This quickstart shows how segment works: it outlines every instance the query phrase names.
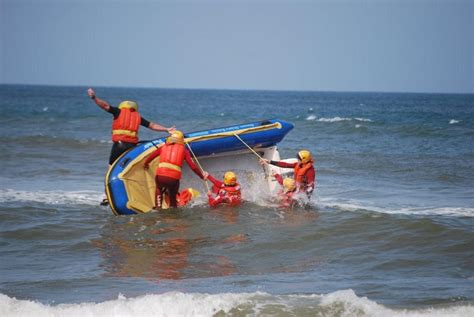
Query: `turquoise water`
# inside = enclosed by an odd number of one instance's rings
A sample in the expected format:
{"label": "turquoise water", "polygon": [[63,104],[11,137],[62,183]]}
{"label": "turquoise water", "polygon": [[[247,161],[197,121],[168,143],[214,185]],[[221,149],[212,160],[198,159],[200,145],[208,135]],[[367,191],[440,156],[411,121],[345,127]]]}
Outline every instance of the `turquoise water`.
{"label": "turquoise water", "polygon": [[[51,87],[3,85],[0,89],[0,130],[4,138],[0,150],[3,165],[0,177],[0,315],[113,315],[167,315],[376,316],[466,316],[474,313],[474,95],[243,91],[111,88],[95,88],[98,95],[114,104],[123,99],[136,99],[145,118],[167,126],[174,125],[186,132],[275,118],[291,122],[296,126],[279,145],[281,157],[293,157],[302,147],[311,150],[316,160],[318,188],[309,209],[287,211],[248,194],[246,203],[239,208],[210,210],[203,201],[174,213],[115,217],[109,209],[97,206],[103,195],[103,180],[109,155],[111,116],[94,105],[86,96],[86,87]],[[151,139],[165,135],[144,129],[140,133],[142,139]]]}

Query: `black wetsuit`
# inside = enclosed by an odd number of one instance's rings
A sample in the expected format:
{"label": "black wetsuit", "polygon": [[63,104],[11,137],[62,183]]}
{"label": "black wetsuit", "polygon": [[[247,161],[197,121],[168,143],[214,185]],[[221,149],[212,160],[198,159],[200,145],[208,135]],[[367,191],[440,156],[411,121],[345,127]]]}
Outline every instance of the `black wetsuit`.
{"label": "black wetsuit", "polygon": [[[109,162],[110,165],[114,163],[117,158],[121,156],[124,152],[133,147],[137,144],[136,143],[132,143],[119,141],[118,142],[114,142],[110,153]],[[112,114],[113,114],[115,120],[119,115],[121,110],[119,108],[110,106],[109,110],[107,111]],[[150,123],[150,122],[142,117],[141,116],[141,121],[140,125],[144,126],[145,127],[149,127]]]}

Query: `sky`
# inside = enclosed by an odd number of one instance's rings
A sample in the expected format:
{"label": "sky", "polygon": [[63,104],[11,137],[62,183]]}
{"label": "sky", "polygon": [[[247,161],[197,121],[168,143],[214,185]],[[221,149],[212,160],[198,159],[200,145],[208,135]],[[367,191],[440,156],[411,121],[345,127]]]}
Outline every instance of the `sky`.
{"label": "sky", "polygon": [[325,91],[375,91],[398,92],[474,93],[474,0],[382,0],[284,1],[256,0],[252,1],[168,0],[0,0],[0,84],[24,84],[180,88]]}

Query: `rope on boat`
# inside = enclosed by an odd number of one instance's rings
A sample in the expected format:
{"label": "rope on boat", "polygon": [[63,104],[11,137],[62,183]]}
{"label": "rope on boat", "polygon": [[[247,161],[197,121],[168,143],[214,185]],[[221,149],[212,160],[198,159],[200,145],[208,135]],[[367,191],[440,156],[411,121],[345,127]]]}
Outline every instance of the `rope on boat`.
{"label": "rope on boat", "polygon": [[[189,144],[190,143],[185,142],[193,157],[201,171],[202,174],[204,171],[204,170]],[[209,191],[209,187],[207,181],[207,179],[202,181],[204,182],[204,183],[208,193]]]}

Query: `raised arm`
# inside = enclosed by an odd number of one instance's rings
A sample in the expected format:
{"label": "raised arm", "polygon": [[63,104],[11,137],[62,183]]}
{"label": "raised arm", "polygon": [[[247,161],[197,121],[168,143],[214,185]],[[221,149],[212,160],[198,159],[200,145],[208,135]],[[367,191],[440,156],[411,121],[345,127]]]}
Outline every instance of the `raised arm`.
{"label": "raised arm", "polygon": [[111,107],[109,103],[104,100],[101,99],[96,96],[95,91],[91,88],[89,88],[87,92],[89,97],[101,108],[105,111],[109,112],[110,108]]}

